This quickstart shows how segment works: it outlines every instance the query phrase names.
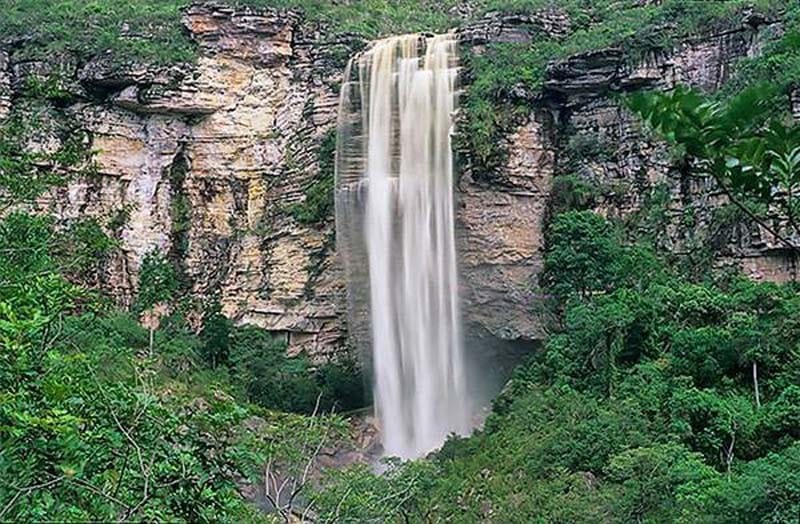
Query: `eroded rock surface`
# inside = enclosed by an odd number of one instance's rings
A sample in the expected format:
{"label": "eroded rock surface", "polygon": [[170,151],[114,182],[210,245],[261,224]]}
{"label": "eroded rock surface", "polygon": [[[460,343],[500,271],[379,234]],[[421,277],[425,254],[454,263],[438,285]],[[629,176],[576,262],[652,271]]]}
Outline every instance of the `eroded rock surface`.
{"label": "eroded rock surface", "polygon": [[[736,224],[723,231],[709,227],[715,211],[727,202],[709,179],[681,176],[663,143],[657,142],[623,106],[618,95],[641,88],[668,89],[680,83],[710,92],[720,88],[731,76],[739,59],[757,55],[767,39],[782,32],[779,24],[744,19],[740,27],[682,43],[672,50],[652,54],[632,63],[619,48],[601,49],[549,64],[543,94],[528,100],[532,110],[529,120],[508,137],[509,159],[504,169],[486,181],[479,181],[469,172],[463,174],[459,187],[460,207],[458,212],[466,318],[469,324],[507,341],[544,338],[548,323],[539,286],[544,244],[543,231],[550,207],[554,176],[574,175],[601,189],[594,201],[593,209],[603,215],[624,218],[639,213],[663,194],[665,220],[656,233],[661,246],[678,254],[709,247],[718,254],[717,265],[737,266],[753,279],[783,281],[795,278],[796,268],[783,247],[755,225]],[[481,27],[482,34],[517,34],[495,19],[490,32]],[[468,31],[468,40],[482,41]],[[514,41],[526,41],[517,35]],[[794,112],[800,104],[795,99]]]}
{"label": "eroded rock surface", "polygon": [[710,246],[719,255],[718,264],[738,266],[753,278],[783,281],[794,277],[794,270],[781,245],[755,225],[737,224],[723,235],[709,231],[714,212],[728,201],[709,179],[682,175],[670,159],[667,148],[643,130],[641,123],[623,107],[618,95],[637,89],[669,89],[681,83],[710,93],[720,88],[734,73],[738,60],[760,54],[765,41],[782,31],[780,24],[744,19],[740,27],[714,35],[689,40],[668,51],[653,53],[634,63],[627,62],[617,50],[599,51],[573,58],[550,67],[543,103],[553,108],[560,123],[557,174],[575,174],[601,188],[594,209],[608,216],[625,217],[641,211],[662,193],[666,218],[657,234],[659,243],[667,249],[680,254]]}
{"label": "eroded rock surface", "polygon": [[552,134],[553,126],[548,113],[534,112],[527,123],[508,138],[509,157],[505,168],[496,183],[489,185],[475,182],[469,173],[462,177],[458,186],[459,197],[457,214],[465,315],[469,322],[478,324],[495,336],[504,339],[539,339],[544,336],[543,325],[539,318],[542,312],[537,276],[543,267],[544,225],[556,159]]}
{"label": "eroded rock surface", "polygon": [[[334,38],[307,24],[292,10],[236,9],[214,2],[193,4],[185,13],[184,23],[200,50],[196,64],[161,68],[137,64],[120,65],[104,54],[83,65],[68,57],[46,62],[30,60],[17,51],[25,42],[0,42],[0,119],[7,115],[28,76],[46,77],[55,70],[65,74],[70,97],[66,112],[91,134],[91,147],[97,151],[97,174],[77,179],[42,199],[39,205],[66,220],[92,215],[114,224],[121,247],[105,267],[100,284],[125,306],[134,301],[142,258],[155,248],[178,262],[188,290],[199,304],[217,296],[225,313],[237,322],[259,325],[287,339],[290,353],[304,351],[321,361],[346,349],[344,279],[336,258],[333,216],[315,224],[302,224],[291,213],[321,169],[320,146],[335,126],[338,93],[344,61],[365,43],[348,37]],[[739,58],[759,54],[767,38],[782,29],[764,20],[743,20],[740,26],[716,35],[688,40],[670,51],[653,53],[632,64],[619,49],[600,49],[549,65],[543,95],[520,92],[532,108],[529,119],[507,138],[508,161],[497,175],[463,172],[457,187],[458,236],[465,318],[474,333],[511,342],[538,340],[547,334],[538,279],[542,267],[543,235],[556,175],[575,174],[603,188],[594,209],[609,216],[629,216],[645,207],[657,188],[666,192],[668,221],[659,239],[664,247],[681,253],[699,242],[684,220],[691,214],[695,225],[707,223],[724,200],[707,180],[683,178],[675,171],[663,146],[651,139],[615,96],[639,88],[668,88],[682,82],[710,91],[719,88],[731,75]],[[784,253],[759,229],[738,224],[720,238],[710,238],[725,254],[720,263],[737,265],[756,278],[786,281],[795,271]],[[461,41],[477,50],[491,42],[530,42],[532,33],[545,32],[557,38],[570,33],[571,21],[561,9],[549,9],[534,17],[494,13],[462,30]],[[792,110],[800,117],[800,92],[794,93]],[[49,145],[46,137],[37,140],[42,148]]]}
{"label": "eroded rock surface", "polygon": [[[138,284],[138,271],[145,255],[155,249],[179,261],[186,285],[201,309],[203,301],[218,296],[224,313],[236,321],[262,326],[287,339],[290,353],[305,352],[321,360],[344,348],[343,283],[335,260],[332,216],[318,224],[300,224],[289,211],[320,171],[319,145],[335,123],[342,66],[337,61],[349,42],[326,43],[293,12],[273,10],[237,10],[214,2],[191,6],[185,13],[184,24],[201,49],[197,64],[162,69],[133,64],[122,66],[103,54],[73,72],[77,102],[67,110],[92,136],[91,147],[96,151],[97,175],[77,179],[42,199],[40,205],[66,220],[90,215],[108,220],[116,214],[125,217],[117,232],[122,247],[107,266],[103,285],[123,306],[133,302]],[[0,116],[8,110],[15,67],[19,78],[34,71],[46,77],[48,64],[14,61],[14,54],[0,52]]]}

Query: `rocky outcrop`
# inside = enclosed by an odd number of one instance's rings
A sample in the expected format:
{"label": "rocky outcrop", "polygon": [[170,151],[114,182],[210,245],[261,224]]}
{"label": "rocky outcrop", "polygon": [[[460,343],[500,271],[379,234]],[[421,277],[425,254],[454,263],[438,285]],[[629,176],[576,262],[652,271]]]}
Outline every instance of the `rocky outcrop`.
{"label": "rocky outcrop", "polygon": [[200,4],[191,6],[186,13],[186,25],[192,36],[206,55],[237,59],[266,66],[279,65],[293,56],[293,36],[296,30],[299,18],[294,12],[281,12],[277,17],[275,12],[268,13],[240,10],[221,4]]}
{"label": "rocky outcrop", "polygon": [[[465,172],[458,187],[460,198],[459,218],[466,319],[473,330],[485,330],[500,339],[523,341],[545,337],[548,322],[537,280],[542,268],[543,232],[552,196],[554,176],[574,175],[601,189],[593,201],[596,212],[619,218],[631,217],[647,209],[662,192],[664,221],[655,232],[663,248],[681,254],[709,246],[718,253],[717,265],[735,265],[753,278],[780,282],[796,277],[792,260],[767,233],[752,225],[738,223],[721,235],[710,227],[715,213],[726,201],[709,180],[683,177],[672,163],[666,146],[655,140],[623,106],[618,95],[637,89],[668,89],[681,82],[709,92],[720,88],[729,78],[740,59],[758,54],[766,40],[782,31],[779,24],[744,21],[740,28],[684,42],[672,50],[653,53],[633,62],[618,48],[597,50],[548,65],[543,94],[530,99],[531,115],[508,139],[509,158],[504,170],[481,182],[471,172]],[[513,34],[495,20],[493,34]]]}
{"label": "rocky outcrop", "polygon": [[488,185],[476,182],[469,173],[462,176],[458,185],[458,205],[457,214],[465,315],[470,323],[476,324],[498,338],[536,340],[544,337],[542,301],[537,290],[537,277],[543,266],[544,225],[556,159],[552,132],[554,125],[548,112],[533,112],[528,123],[508,138],[509,159],[496,184]]}
{"label": "rocky outcrop", "polygon": [[683,176],[671,161],[666,147],[643,130],[639,122],[622,105],[619,95],[637,89],[669,89],[681,83],[710,93],[720,88],[729,80],[739,60],[757,55],[767,40],[782,31],[780,24],[746,18],[738,29],[687,41],[671,50],[648,54],[641,60],[631,63],[617,50],[596,51],[549,66],[542,103],[553,110],[559,123],[557,174],[576,174],[602,189],[596,203],[596,211],[610,216],[627,217],[650,205],[656,190],[664,192],[664,220],[657,232],[662,247],[676,253],[692,251],[713,242],[719,264],[736,265],[755,279],[784,280],[793,278],[795,269],[777,241],[754,225],[739,224],[728,238],[711,238],[709,231],[714,212],[727,202],[709,179]]}
{"label": "rocky outcrop", "polygon": [[571,21],[567,13],[562,9],[555,7],[541,9],[534,15],[510,14],[496,12],[488,14],[480,20],[469,25],[459,32],[461,41],[471,46],[480,46],[490,43],[526,43],[531,41],[535,33],[543,33],[558,39],[568,35],[571,29]]}
{"label": "rocky outcrop", "polygon": [[[134,64],[121,65],[105,54],[68,73],[75,81],[74,102],[66,112],[91,134],[97,174],[77,178],[39,201],[39,206],[66,220],[88,215],[121,222],[115,232],[122,245],[105,269],[104,288],[124,306],[135,298],[140,264],[147,253],[156,249],[179,262],[184,283],[200,311],[205,300],[218,296],[224,313],[237,322],[259,325],[286,339],[291,353],[304,351],[321,360],[345,348],[345,317],[342,279],[335,261],[333,217],[318,224],[300,224],[289,211],[292,205],[303,201],[305,189],[320,172],[319,145],[335,124],[341,69],[339,55],[350,56],[349,41],[325,42],[293,12],[274,10],[236,10],[217,3],[194,4],[185,14],[184,23],[200,50],[196,64],[163,69]],[[10,85],[33,73],[46,77],[48,64],[17,60],[13,51],[0,53],[0,115],[9,108]]]}

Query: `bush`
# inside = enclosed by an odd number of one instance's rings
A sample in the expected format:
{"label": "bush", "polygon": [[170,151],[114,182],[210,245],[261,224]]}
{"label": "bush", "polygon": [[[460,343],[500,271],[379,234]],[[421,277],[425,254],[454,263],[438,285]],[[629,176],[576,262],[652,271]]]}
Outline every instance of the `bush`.
{"label": "bush", "polygon": [[245,393],[249,401],[266,408],[290,412],[311,414],[316,408],[322,412],[349,410],[365,406],[362,381],[354,365],[349,363],[343,364],[329,363],[315,370],[305,356],[286,357],[286,344],[265,330],[253,327],[239,327],[231,332],[230,344],[231,374],[234,380]]}

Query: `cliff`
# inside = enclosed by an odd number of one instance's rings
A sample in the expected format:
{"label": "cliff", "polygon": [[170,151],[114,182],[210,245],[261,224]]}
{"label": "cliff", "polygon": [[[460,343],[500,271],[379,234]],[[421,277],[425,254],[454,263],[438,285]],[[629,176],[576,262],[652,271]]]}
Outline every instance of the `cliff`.
{"label": "cliff", "polygon": [[185,14],[184,23],[201,50],[196,64],[163,69],[133,64],[121,65],[102,55],[85,64],[16,61],[14,46],[0,54],[0,88],[6,85],[3,107],[8,108],[15,88],[21,89],[28,74],[46,77],[54,66],[74,80],[68,114],[90,133],[97,174],[76,178],[43,198],[38,205],[66,221],[80,216],[107,217],[123,215],[115,232],[122,246],[106,266],[100,284],[122,305],[130,304],[136,292],[138,270],[145,255],[156,248],[179,262],[184,283],[194,298],[219,297],[223,312],[237,322],[256,324],[286,338],[291,353],[306,351],[320,358],[343,347],[345,315],[341,301],[343,281],[334,261],[332,218],[306,225],[293,218],[293,205],[304,199],[304,192],[320,173],[320,149],[335,124],[342,58],[352,54],[350,41],[327,41],[291,11],[236,11],[215,3],[192,6]]}
{"label": "cliff", "polygon": [[[27,58],[24,40],[4,41],[0,49],[0,118],[10,113],[30,77],[46,78],[58,71],[68,95],[59,100],[65,113],[87,132],[96,156],[96,173],[77,177],[38,200],[37,207],[67,221],[86,216],[103,218],[121,246],[97,277],[99,285],[124,306],[135,298],[141,261],[154,248],[169,255],[180,267],[183,284],[198,304],[217,296],[225,314],[237,322],[259,325],[285,338],[291,353],[305,351],[317,359],[325,359],[347,348],[344,282],[336,259],[333,217],[319,195],[331,181],[331,147],[339,86],[346,59],[366,43],[354,36],[331,37],[292,10],[238,10],[217,3],[200,3],[186,10],[183,23],[200,50],[196,64],[167,67],[117,63],[107,54],[82,64],[67,55],[44,61]],[[616,95],[638,88],[667,88],[681,82],[710,91],[719,88],[731,75],[738,59],[759,53],[764,41],[781,30],[780,24],[758,19],[743,19],[735,28],[681,42],[677,47],[632,61],[616,48],[603,49],[550,64],[542,93],[520,93],[531,110],[526,120],[506,138],[507,159],[503,168],[489,178],[473,170],[467,157],[457,188],[458,230],[465,315],[472,337],[526,344],[547,335],[537,280],[542,267],[543,233],[560,177],[571,174],[601,189],[590,205],[607,216],[631,217],[649,205],[656,190],[664,192],[664,217],[657,232],[664,248],[678,252],[696,249],[696,242],[717,242],[718,263],[738,265],[756,279],[786,280],[795,274],[788,257],[754,228],[736,223],[721,240],[706,235],[714,210],[724,203],[707,181],[680,177],[664,146],[652,140],[623,108]],[[571,19],[556,9],[534,17],[492,14],[462,29],[462,44],[478,55],[488,42],[526,42],[535,31],[561,36],[570,31]],[[31,147],[43,147],[54,138],[44,132]],[[692,228],[681,227],[689,213],[693,218]]]}
{"label": "cliff", "polygon": [[[467,317],[502,340],[535,340],[546,336],[548,322],[538,285],[544,246],[543,233],[547,217],[569,189],[554,183],[560,179],[587,185],[589,189],[586,206],[606,216],[642,222],[640,215],[655,211],[662,215],[657,223],[642,224],[666,251],[679,254],[708,249],[717,266],[735,266],[755,280],[787,281],[796,275],[792,259],[780,244],[754,224],[739,222],[723,225],[713,224],[715,213],[727,203],[710,179],[682,175],[664,144],[654,139],[626,109],[620,95],[640,89],[669,89],[681,83],[710,93],[719,89],[734,75],[738,60],[759,54],[765,42],[783,32],[780,23],[754,18],[741,20],[737,27],[680,42],[676,47],[631,60],[620,48],[601,49],[548,64],[542,93],[521,93],[531,111],[526,121],[507,137],[508,158],[503,168],[487,181],[467,167],[459,185],[461,238]],[[492,39],[525,41],[529,19],[517,17],[494,18],[489,38],[483,31],[465,31],[467,43],[479,47]],[[563,20],[546,26],[557,31],[569,24]]]}

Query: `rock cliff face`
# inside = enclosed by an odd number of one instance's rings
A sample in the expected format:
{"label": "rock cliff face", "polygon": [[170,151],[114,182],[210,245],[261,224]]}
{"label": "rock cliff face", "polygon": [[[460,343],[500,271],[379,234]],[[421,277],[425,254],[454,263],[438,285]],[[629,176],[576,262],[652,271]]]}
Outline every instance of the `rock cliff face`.
{"label": "rock cliff face", "polygon": [[[505,340],[535,340],[545,336],[548,321],[544,314],[537,278],[542,267],[543,231],[553,197],[555,176],[571,175],[601,189],[592,201],[595,212],[623,219],[644,211],[660,195],[664,218],[656,232],[661,246],[675,253],[686,252],[708,246],[718,254],[717,265],[737,266],[754,279],[784,281],[795,277],[795,269],[789,255],[758,226],[739,223],[715,231],[710,225],[714,214],[726,201],[709,180],[682,176],[670,160],[666,146],[650,137],[620,101],[618,95],[637,89],[667,89],[683,83],[709,92],[720,88],[735,69],[737,60],[759,53],[764,41],[782,30],[778,24],[744,21],[739,28],[684,42],[671,51],[652,54],[632,64],[619,49],[598,50],[549,65],[543,93],[528,101],[532,110],[528,121],[507,138],[509,157],[506,167],[489,182],[476,182],[470,172],[465,173],[459,185],[462,265],[467,319],[478,329]],[[507,24],[519,21],[507,17],[495,25],[494,34],[524,41],[524,32],[509,29]]]}
{"label": "rock cliff face", "polygon": [[671,51],[652,54],[635,63],[626,63],[618,51],[608,50],[575,57],[549,67],[544,98],[559,123],[557,174],[575,174],[604,189],[595,201],[595,208],[602,213],[623,218],[647,208],[660,193],[664,217],[657,231],[660,245],[671,252],[683,253],[709,246],[717,253],[717,265],[737,265],[754,279],[786,280],[794,277],[794,270],[789,257],[780,244],[755,225],[740,223],[726,225],[714,224],[714,212],[727,202],[710,179],[686,176],[671,162],[665,145],[654,141],[622,106],[617,95],[636,89],[668,89],[682,83],[707,92],[718,90],[733,75],[738,60],[759,54],[766,40],[782,31],[780,24],[755,19],[743,20],[740,28],[684,42]]}
{"label": "rock cliff face", "polygon": [[[68,59],[53,64],[27,61],[18,51],[23,42],[0,42],[0,119],[8,114],[25,80],[30,75],[47,76],[56,66],[71,79],[68,114],[90,133],[98,174],[82,177],[42,198],[38,205],[66,220],[84,216],[114,217],[121,248],[106,266],[102,284],[123,306],[134,300],[141,261],[154,248],[178,261],[191,296],[201,300],[218,297],[225,313],[237,322],[259,325],[286,338],[291,353],[303,351],[324,360],[347,347],[344,281],[336,259],[333,217],[305,225],[291,211],[315,179],[326,175],[323,143],[335,127],[339,83],[346,58],[365,43],[352,39],[331,40],[291,11],[237,10],[207,2],[188,9],[183,22],[200,49],[195,65],[167,68],[117,65],[106,55],[82,65]],[[669,197],[668,214],[672,218],[664,232],[663,244],[673,250],[689,249],[686,234],[678,225],[689,209],[703,222],[720,198],[705,182],[682,180],[674,174],[663,147],[650,141],[612,95],[639,87],[668,87],[680,82],[711,90],[721,86],[739,58],[757,53],[765,36],[781,28],[758,21],[728,32],[682,43],[677,49],[629,64],[618,50],[602,50],[550,65],[544,94],[530,101],[530,119],[506,139],[509,155],[505,169],[489,182],[464,171],[458,185],[458,231],[466,319],[473,332],[508,341],[535,341],[546,335],[537,278],[542,266],[543,234],[554,177],[571,172],[608,188],[596,201],[598,211],[622,217],[641,209],[653,188],[663,184]],[[464,44],[478,46],[491,41],[528,41],[533,30],[562,35],[570,30],[570,19],[556,8],[534,18],[493,15],[463,31]],[[757,278],[786,279],[792,273],[786,258],[757,231],[738,228],[726,241],[727,262],[738,263]]]}
{"label": "rock cliff face", "polygon": [[[125,217],[117,233],[122,247],[107,267],[103,285],[121,304],[129,304],[135,295],[138,269],[145,255],[155,248],[179,261],[191,295],[199,299],[218,296],[224,313],[238,322],[260,325],[286,338],[291,352],[305,351],[321,359],[344,347],[343,283],[335,261],[332,217],[320,224],[302,225],[291,216],[290,207],[304,198],[304,190],[320,172],[319,146],[335,124],[342,58],[352,54],[351,41],[325,41],[292,12],[264,11],[235,11],[215,3],[192,6],[183,21],[201,50],[195,66],[166,69],[114,65],[108,57],[99,57],[69,72],[75,80],[75,102],[67,112],[91,133],[91,147],[96,151],[97,175],[75,179],[39,202],[64,220],[80,216]],[[16,62],[13,51],[0,53],[0,115],[10,106],[10,86],[30,70],[46,75],[48,65]]]}

